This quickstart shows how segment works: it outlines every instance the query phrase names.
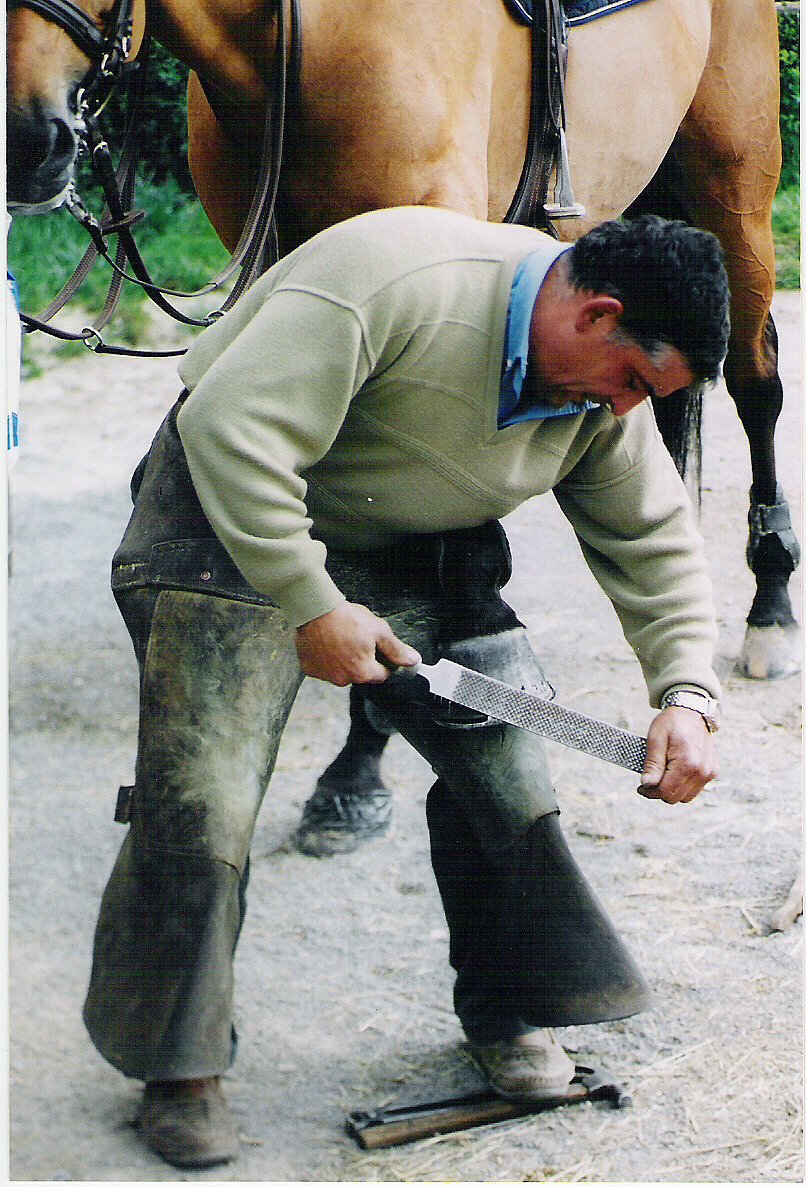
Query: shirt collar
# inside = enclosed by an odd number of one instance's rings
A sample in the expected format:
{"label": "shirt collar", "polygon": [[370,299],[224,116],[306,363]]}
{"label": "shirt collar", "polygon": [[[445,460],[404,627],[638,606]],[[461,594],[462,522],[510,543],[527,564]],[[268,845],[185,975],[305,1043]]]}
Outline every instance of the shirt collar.
{"label": "shirt collar", "polygon": [[[518,408],[526,375],[531,317],[538,292],[551,266],[572,245],[566,244],[550,243],[527,255],[518,266],[511,289],[500,392],[498,428],[528,420],[579,414],[581,408],[555,408],[547,405],[533,404],[527,410]],[[588,401],[582,411],[594,410],[598,406]]]}

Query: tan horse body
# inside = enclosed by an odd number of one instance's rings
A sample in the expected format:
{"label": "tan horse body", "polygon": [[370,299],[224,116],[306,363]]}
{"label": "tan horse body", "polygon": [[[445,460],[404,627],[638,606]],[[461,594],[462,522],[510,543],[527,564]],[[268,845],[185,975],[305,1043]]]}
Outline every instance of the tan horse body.
{"label": "tan horse body", "polygon": [[[725,249],[732,288],[732,339],[725,375],[751,443],[756,502],[773,505],[776,499],[772,437],[781,402],[773,334],[768,323],[775,273],[770,213],[780,168],[777,23],[774,0],[649,0],[570,32],[567,86],[568,138],[575,193],[587,217],[557,223],[561,238],[574,238],[596,223],[623,212],[645,187],[671,151],[682,171],[687,205],[696,224],[717,233]],[[301,0],[302,69],[299,101],[288,112],[280,201],[281,246],[285,251],[336,221],[374,207],[413,203],[446,206],[481,218],[504,219],[523,165],[529,121],[530,33],[510,17],[501,0]],[[264,0],[148,0],[150,33],[192,68],[188,100],[191,169],[199,195],[222,241],[234,247],[254,188],[275,37],[274,5]],[[47,103],[69,125],[69,90],[86,70],[86,60],[63,31],[28,9],[16,8],[9,15],[9,114]],[[743,664],[751,676],[779,675],[793,669],[791,609],[786,592],[786,571],[772,600],[786,603],[751,626]],[[83,8],[100,19],[113,0],[83,0]],[[144,21],[143,2],[135,8],[140,29]]]}
{"label": "tan horse body", "polygon": [[[530,40],[528,31],[510,18],[500,0],[428,0],[392,5],[383,0],[305,0],[302,9],[302,110],[291,114],[283,178],[284,197],[299,219],[302,238],[343,217],[377,206],[414,203],[442,205],[496,221],[503,219],[515,190],[523,162],[528,128]],[[574,236],[606,217],[622,212],[655,172],[694,99],[708,61],[711,31],[710,0],[655,0],[571,32],[567,89],[570,148],[576,188],[589,213],[584,222],[566,222],[559,228]],[[209,214],[226,241],[234,242],[241,220],[233,214],[233,200],[241,212],[251,196],[250,149],[259,144],[266,48],[255,62],[255,39],[264,47],[272,43],[269,28],[259,38],[238,36],[238,20],[231,20],[228,47],[217,63],[197,63],[203,76],[232,98],[232,124],[224,131],[210,109],[197,77],[191,79],[189,108],[193,175]],[[162,0],[161,11],[185,7],[183,0]],[[219,14],[244,7],[224,2],[216,5]],[[176,53],[188,60],[188,45],[170,44]],[[219,164],[226,164],[226,186]]]}

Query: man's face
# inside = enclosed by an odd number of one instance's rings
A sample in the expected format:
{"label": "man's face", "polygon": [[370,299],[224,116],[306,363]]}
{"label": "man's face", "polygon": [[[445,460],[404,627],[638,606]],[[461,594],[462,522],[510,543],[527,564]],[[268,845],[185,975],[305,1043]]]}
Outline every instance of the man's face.
{"label": "man's face", "polygon": [[530,349],[528,388],[530,398],[557,408],[591,402],[607,406],[615,416],[622,416],[649,397],[664,397],[692,384],[693,375],[683,355],[675,348],[665,347],[655,358],[619,331],[621,305],[607,297],[588,298],[580,294],[574,296],[574,304],[563,309],[545,325],[534,343],[536,350]]}

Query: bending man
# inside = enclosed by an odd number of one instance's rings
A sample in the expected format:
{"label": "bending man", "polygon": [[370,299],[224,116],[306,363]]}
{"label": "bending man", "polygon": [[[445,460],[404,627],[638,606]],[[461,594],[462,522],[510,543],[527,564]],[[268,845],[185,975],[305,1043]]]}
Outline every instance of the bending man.
{"label": "bending man", "polygon": [[647,398],[714,381],[728,343],[727,284],[717,240],[705,233],[652,218],[602,225],[570,248],[528,228],[485,224],[441,210],[417,207],[369,213],[327,230],[274,266],[223,320],[199,337],[180,367],[186,388],[133,479],[135,510],[113,563],[113,587],[141,664],[141,700],[136,785],[117,815],[132,822],[102,901],[85,1020],[98,1051],[125,1074],[146,1081],[140,1127],[151,1147],[177,1166],[211,1165],[235,1156],[237,1142],[217,1079],[233,1060],[232,957],[243,918],[251,836],[285,723],[303,675],[366,688],[375,708],[425,756],[437,776],[427,807],[434,868],[450,931],[456,1009],[474,1057],[502,1095],[533,1098],[564,1091],[574,1068],[550,1028],[622,1018],[645,1008],[646,985],[566,848],[542,744],[536,735],[444,710],[420,680],[390,675],[377,653],[398,666],[448,656],[514,685],[546,689],[521,623],[499,594],[509,575],[509,550],[497,520],[532,496],[552,489],[642,666],[655,717],[639,793],[671,804],[690,802],[717,772],[712,737],[720,688],[711,665],[715,626],[702,548],[683,485],[660,439]]}

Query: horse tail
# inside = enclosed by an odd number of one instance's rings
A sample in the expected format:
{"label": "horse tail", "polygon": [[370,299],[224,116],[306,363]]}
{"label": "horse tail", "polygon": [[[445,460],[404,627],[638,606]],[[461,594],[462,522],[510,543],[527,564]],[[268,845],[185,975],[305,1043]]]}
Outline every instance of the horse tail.
{"label": "horse tail", "polygon": [[681,476],[693,492],[699,507],[702,499],[702,387],[697,384],[658,400],[653,400],[653,407],[660,434]]}
{"label": "horse tail", "polygon": [[[702,385],[693,385],[661,400],[653,400],[653,407],[661,436],[679,472],[695,492],[698,506],[702,496]],[[651,213],[667,219],[677,219],[694,226],[691,203],[687,195],[684,176],[676,160],[673,145],[651,181],[623,214],[626,219],[635,218],[642,214]]]}

